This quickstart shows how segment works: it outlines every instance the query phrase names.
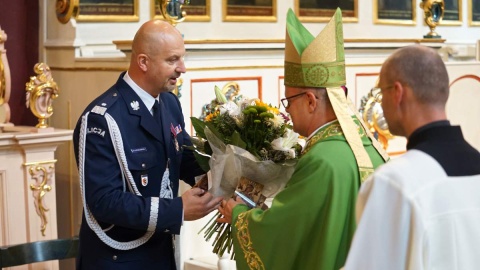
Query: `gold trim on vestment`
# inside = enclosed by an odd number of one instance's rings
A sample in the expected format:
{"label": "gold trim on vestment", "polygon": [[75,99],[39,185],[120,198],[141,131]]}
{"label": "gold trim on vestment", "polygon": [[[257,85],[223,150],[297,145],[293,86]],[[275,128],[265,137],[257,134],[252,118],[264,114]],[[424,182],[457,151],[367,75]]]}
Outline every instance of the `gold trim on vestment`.
{"label": "gold trim on vestment", "polygon": [[341,126],[344,133],[346,139],[352,150],[358,165],[359,169],[361,184],[365,181],[368,175],[367,173],[371,171],[373,172],[373,165],[369,155],[364,147],[361,139],[358,135],[358,127],[352,119],[351,114],[347,111],[349,110],[347,98],[343,89],[339,87],[334,88],[327,88],[327,93],[334,111]]}
{"label": "gold trim on vestment", "polygon": [[257,253],[253,247],[253,244],[251,240],[248,228],[248,220],[246,216],[248,212],[244,212],[239,214],[235,225],[238,231],[237,238],[242,249],[244,253],[244,257],[247,264],[251,270],[264,270],[265,267],[260,257]]}
{"label": "gold trim on vestment", "polygon": [[322,141],[330,137],[335,136],[344,136],[343,132],[339,123],[336,121],[324,129],[323,129],[319,131],[307,141],[306,145],[302,152],[302,155],[308,152],[317,142]]}

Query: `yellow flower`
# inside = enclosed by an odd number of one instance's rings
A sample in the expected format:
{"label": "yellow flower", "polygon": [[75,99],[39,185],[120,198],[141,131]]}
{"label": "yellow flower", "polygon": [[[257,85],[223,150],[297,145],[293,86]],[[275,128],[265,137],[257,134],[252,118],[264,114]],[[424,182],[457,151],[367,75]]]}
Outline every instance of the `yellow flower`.
{"label": "yellow flower", "polygon": [[268,106],[268,111],[274,114],[275,115],[279,115],[280,113],[278,108],[274,107]]}
{"label": "yellow flower", "polygon": [[219,112],[217,111],[213,112],[215,113],[210,113],[205,117],[205,121],[209,122],[213,120],[213,118],[217,116]]}
{"label": "yellow flower", "polygon": [[279,109],[275,107],[273,107],[265,103],[260,100],[256,99],[255,102],[257,106],[262,106],[267,108],[267,112],[268,111],[272,113],[277,115],[280,114]]}
{"label": "yellow flower", "polygon": [[268,105],[261,101],[262,100],[256,99],[255,102],[256,106],[259,106],[268,107]]}

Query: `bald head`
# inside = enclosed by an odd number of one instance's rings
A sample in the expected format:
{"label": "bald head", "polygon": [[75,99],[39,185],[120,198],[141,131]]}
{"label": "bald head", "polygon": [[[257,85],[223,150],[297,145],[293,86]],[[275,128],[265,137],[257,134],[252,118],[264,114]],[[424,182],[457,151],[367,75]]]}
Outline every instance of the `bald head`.
{"label": "bald head", "polygon": [[381,76],[386,76],[389,84],[398,81],[411,88],[415,97],[419,103],[424,104],[443,106],[446,104],[449,93],[449,80],[447,71],[444,63],[436,51],[427,47],[419,45],[413,45],[398,49],[387,59],[382,67],[382,72]]}
{"label": "bald head", "polygon": [[155,56],[162,48],[162,44],[172,38],[181,38],[181,35],[178,30],[168,23],[164,21],[158,20],[151,20],[143,24],[137,32],[134,38],[132,45],[132,59],[138,55],[143,54]]}
{"label": "bald head", "polygon": [[137,32],[132,43],[132,51],[130,64],[128,73],[132,80],[141,88],[150,94],[155,97],[162,92],[172,91],[176,86],[177,80],[186,70],[184,62],[185,51],[184,42],[182,36],[178,30],[168,23],[160,20],[152,20],[143,24]]}

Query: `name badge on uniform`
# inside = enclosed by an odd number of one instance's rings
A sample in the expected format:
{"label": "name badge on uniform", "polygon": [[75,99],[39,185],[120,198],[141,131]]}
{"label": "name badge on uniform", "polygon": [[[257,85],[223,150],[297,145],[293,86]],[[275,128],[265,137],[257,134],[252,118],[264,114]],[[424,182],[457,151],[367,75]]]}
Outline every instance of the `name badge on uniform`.
{"label": "name badge on uniform", "polygon": [[148,175],[141,175],[141,183],[143,187],[144,185],[144,187],[148,185]]}

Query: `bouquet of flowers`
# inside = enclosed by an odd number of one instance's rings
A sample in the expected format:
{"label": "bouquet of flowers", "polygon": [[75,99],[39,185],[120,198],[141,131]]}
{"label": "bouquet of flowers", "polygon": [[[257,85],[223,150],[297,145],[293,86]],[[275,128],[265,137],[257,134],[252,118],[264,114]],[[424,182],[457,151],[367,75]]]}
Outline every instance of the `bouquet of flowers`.
{"label": "bouquet of flowers", "polygon": [[[227,199],[236,193],[241,195],[250,207],[266,207],[264,203],[265,198],[272,197],[282,189],[290,178],[299,155],[305,142],[299,135],[291,130],[288,117],[279,112],[278,108],[268,105],[257,99],[250,99],[239,95],[233,96],[228,100],[219,88],[215,87],[216,98],[209,106],[210,110],[205,115],[203,120],[194,117],[190,117],[197,136],[192,138],[197,160],[205,171],[210,171],[208,182],[208,190],[215,196],[223,196]],[[201,231],[205,230],[205,237],[207,241],[216,233],[213,252],[222,255],[226,250],[230,251],[233,244],[230,225],[215,222],[220,214],[216,214]]]}

